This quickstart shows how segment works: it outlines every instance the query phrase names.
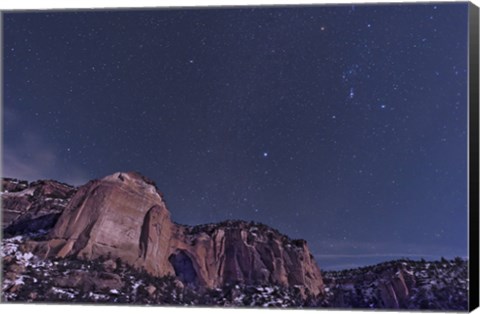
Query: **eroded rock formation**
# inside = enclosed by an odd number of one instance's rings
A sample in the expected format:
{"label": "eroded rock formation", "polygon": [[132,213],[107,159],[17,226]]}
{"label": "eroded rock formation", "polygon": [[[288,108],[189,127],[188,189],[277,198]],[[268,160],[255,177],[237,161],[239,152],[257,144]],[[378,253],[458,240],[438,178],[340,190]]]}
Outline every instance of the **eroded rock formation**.
{"label": "eroded rock formation", "polygon": [[291,287],[297,285],[308,293],[315,295],[323,294],[323,284],[320,271],[304,240],[293,240],[264,225],[239,221],[234,221],[191,227],[173,223],[163,198],[152,181],[136,173],[116,173],[99,180],[94,180],[79,188],[66,207],[55,226],[50,233],[48,241],[38,244],[35,253],[47,257],[60,257],[73,256],[85,259],[94,259],[100,257],[117,258],[137,268],[142,268],[154,276],[175,275],[186,284],[209,287],[219,287],[228,283],[260,284],[265,283]]}
{"label": "eroded rock formation", "polygon": [[72,186],[52,180],[41,180],[30,183],[14,179],[4,178],[2,181],[2,228],[6,234],[14,235],[18,233],[32,232],[41,229],[49,229],[55,224],[59,216],[63,211],[76,189]]}

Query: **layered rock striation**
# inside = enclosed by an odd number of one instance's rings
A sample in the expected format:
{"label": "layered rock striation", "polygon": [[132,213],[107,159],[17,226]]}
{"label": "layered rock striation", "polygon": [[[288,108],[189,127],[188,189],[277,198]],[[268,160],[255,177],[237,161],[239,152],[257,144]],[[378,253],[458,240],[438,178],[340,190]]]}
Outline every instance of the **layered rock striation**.
{"label": "layered rock striation", "polygon": [[70,200],[48,236],[48,240],[37,245],[34,253],[46,257],[76,257],[89,260],[100,258],[119,259],[135,268],[142,269],[155,276],[174,275],[186,285],[213,288],[235,283],[248,284],[271,284],[289,287],[297,286],[303,290],[305,295],[321,295],[324,291],[321,273],[304,240],[292,240],[273,229],[261,224],[242,221],[230,221],[193,227],[173,223],[163,197],[153,182],[139,174],[132,173],[116,173],[99,180],[94,180],[79,188]]}

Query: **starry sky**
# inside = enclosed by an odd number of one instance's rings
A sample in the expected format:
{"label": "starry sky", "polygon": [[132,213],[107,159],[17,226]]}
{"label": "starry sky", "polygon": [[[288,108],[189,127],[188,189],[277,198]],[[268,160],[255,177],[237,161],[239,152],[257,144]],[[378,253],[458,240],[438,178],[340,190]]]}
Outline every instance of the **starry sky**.
{"label": "starry sky", "polygon": [[403,257],[432,259],[467,255],[467,3],[429,3],[425,4],[215,8],[138,10],[13,12],[3,14],[3,176],[33,180],[50,178],[76,185],[120,171],[138,171],[156,181],[176,222],[193,225],[230,219],[251,220],[266,223],[293,238],[305,238],[321,269],[341,269]]}

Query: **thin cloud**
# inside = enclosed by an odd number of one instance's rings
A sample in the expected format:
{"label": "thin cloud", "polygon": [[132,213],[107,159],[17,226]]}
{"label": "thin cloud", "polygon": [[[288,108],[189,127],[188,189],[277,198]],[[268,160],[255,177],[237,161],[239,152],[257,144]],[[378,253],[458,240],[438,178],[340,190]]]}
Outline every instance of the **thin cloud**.
{"label": "thin cloud", "polygon": [[19,140],[13,143],[4,144],[3,148],[2,177],[10,177],[32,181],[42,179],[54,179],[74,185],[78,185],[86,183],[88,179],[87,173],[82,169],[76,165],[70,164],[67,165],[59,159],[54,147],[50,145],[40,136],[31,132],[24,132],[19,136]]}
{"label": "thin cloud", "polygon": [[346,263],[356,263],[358,260],[358,264],[365,265],[364,261],[381,260],[405,258],[418,259],[438,259],[442,256],[446,258],[452,258],[458,256],[463,258],[465,254],[456,248],[431,244],[423,246],[417,243],[394,243],[386,241],[380,242],[367,241],[363,242],[359,241],[347,241],[338,239],[320,240],[320,246],[321,250],[317,249],[313,254],[316,260],[325,263],[331,263],[335,262]]}

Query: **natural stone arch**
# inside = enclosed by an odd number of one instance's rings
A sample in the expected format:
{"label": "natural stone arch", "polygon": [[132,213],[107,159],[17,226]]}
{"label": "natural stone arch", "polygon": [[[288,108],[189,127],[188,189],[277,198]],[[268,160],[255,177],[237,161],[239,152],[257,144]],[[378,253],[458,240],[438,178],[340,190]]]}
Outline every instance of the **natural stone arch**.
{"label": "natural stone arch", "polygon": [[180,250],[170,255],[169,260],[170,263],[174,269],[176,277],[181,281],[186,284],[192,284],[197,285],[199,282],[199,277],[196,269],[194,264],[194,260],[183,250]]}

